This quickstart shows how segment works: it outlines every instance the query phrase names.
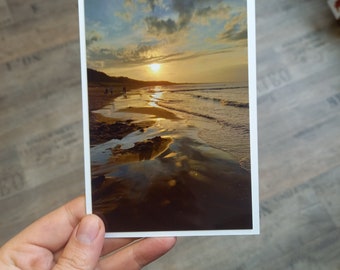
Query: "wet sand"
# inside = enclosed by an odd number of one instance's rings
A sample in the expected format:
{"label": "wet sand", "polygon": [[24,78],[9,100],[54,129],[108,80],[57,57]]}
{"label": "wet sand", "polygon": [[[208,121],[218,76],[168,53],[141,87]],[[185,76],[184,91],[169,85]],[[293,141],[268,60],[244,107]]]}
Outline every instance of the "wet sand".
{"label": "wet sand", "polygon": [[156,118],[161,118],[175,120],[179,120],[180,118],[173,113],[168,111],[164,109],[153,107],[129,107],[127,108],[126,108],[118,110],[120,112],[136,113],[143,114],[151,115],[155,117]]}
{"label": "wet sand", "polygon": [[90,132],[90,142],[91,146],[99,144],[108,141],[112,139],[120,139],[132,132],[137,130],[141,130],[148,127],[154,123],[152,122],[144,122],[137,125],[130,122],[132,121],[120,121],[117,119],[106,117],[100,114],[95,112],[95,111],[103,108],[111,102],[116,98],[124,94],[122,90],[124,86],[129,91],[134,87],[128,87],[121,85],[115,87],[95,85],[91,85],[88,89],[89,110]]}
{"label": "wet sand", "polygon": [[93,183],[94,191],[93,195],[94,207],[97,213],[102,216],[109,231],[144,231],[167,230],[185,230],[244,229],[251,228],[251,194],[249,182],[249,174],[240,168],[238,164],[232,161],[226,162],[221,151],[211,149],[203,152],[199,144],[186,137],[169,146],[167,151],[161,154],[159,160],[146,160],[128,165],[124,164],[116,166],[113,174],[96,178]]}
{"label": "wet sand", "polygon": [[[127,86],[119,84],[115,85],[107,85],[93,84],[89,84],[88,88],[89,110],[90,112],[96,110],[103,108],[106,105],[119,96],[120,96],[124,94],[123,89],[124,86],[128,92],[132,89],[137,88],[139,87],[137,86]],[[106,92],[107,89],[107,94]]]}
{"label": "wet sand", "polygon": [[144,141],[135,143],[134,146],[128,149],[122,149],[120,145],[117,145],[115,148],[111,149],[112,156],[109,161],[115,164],[124,164],[138,161],[149,160],[153,159],[157,157],[165,151],[167,150],[172,140],[171,138],[164,138],[158,136],[151,139],[148,139]]}
{"label": "wet sand", "polygon": [[[91,144],[96,145],[115,139],[115,147],[104,148],[108,157],[102,164],[92,164],[92,180],[93,206],[94,212],[102,217],[109,232],[143,231],[248,229],[252,228],[250,173],[244,169],[226,153],[218,149],[212,148],[199,141],[181,134],[172,134],[159,132],[159,135],[140,140],[150,129],[157,130],[153,121],[138,121],[138,119],[123,120],[104,117],[100,115],[92,114]],[[181,121],[177,115],[169,111],[155,107],[146,107],[130,106],[119,110],[120,113],[147,115],[152,119],[165,119],[169,121]],[[138,138],[128,148],[119,142],[124,141],[127,137]],[[89,106],[97,110],[97,105]]]}

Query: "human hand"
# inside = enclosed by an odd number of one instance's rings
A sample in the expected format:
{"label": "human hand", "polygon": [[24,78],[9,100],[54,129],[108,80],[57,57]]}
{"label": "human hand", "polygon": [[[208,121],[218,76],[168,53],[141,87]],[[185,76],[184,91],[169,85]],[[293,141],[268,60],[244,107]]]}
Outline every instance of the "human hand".
{"label": "human hand", "polygon": [[105,230],[104,225],[100,218],[94,215],[86,215],[84,207],[84,197],[80,197],[68,203],[40,219],[35,222],[5,244],[0,250],[0,269],[31,270],[35,269],[44,270],[72,270],[119,269],[130,270],[140,269],[144,266],[163,255],[173,247],[176,241],[175,238],[150,238],[140,239],[136,241],[132,239],[104,239]]}

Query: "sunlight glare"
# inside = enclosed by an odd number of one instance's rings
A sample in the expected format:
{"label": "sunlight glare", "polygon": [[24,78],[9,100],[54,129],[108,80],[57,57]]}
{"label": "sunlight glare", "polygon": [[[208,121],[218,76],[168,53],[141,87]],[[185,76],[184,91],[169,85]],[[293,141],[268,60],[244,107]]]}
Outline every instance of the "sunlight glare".
{"label": "sunlight glare", "polygon": [[155,73],[157,73],[160,69],[161,65],[157,63],[152,63],[154,64],[150,64],[149,66],[151,70]]}

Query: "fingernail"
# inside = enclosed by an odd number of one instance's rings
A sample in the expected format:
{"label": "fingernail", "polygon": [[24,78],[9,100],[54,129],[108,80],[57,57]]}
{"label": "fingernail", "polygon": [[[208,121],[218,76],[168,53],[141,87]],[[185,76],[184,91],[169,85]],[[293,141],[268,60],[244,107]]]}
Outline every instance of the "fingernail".
{"label": "fingernail", "polygon": [[96,216],[90,215],[82,219],[82,220],[79,225],[76,235],[77,240],[84,244],[91,244],[97,236],[100,228],[99,224],[98,219]]}

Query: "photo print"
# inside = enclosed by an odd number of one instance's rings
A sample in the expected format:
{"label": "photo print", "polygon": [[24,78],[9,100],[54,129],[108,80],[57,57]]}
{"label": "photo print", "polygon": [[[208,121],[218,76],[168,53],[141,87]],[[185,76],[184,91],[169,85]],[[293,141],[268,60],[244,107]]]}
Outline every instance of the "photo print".
{"label": "photo print", "polygon": [[82,70],[85,176],[87,212],[96,214],[102,218],[105,224],[107,237],[183,236],[208,235],[238,235],[259,233],[256,97],[255,32],[255,12],[254,1],[240,0],[79,0],[80,30]]}

